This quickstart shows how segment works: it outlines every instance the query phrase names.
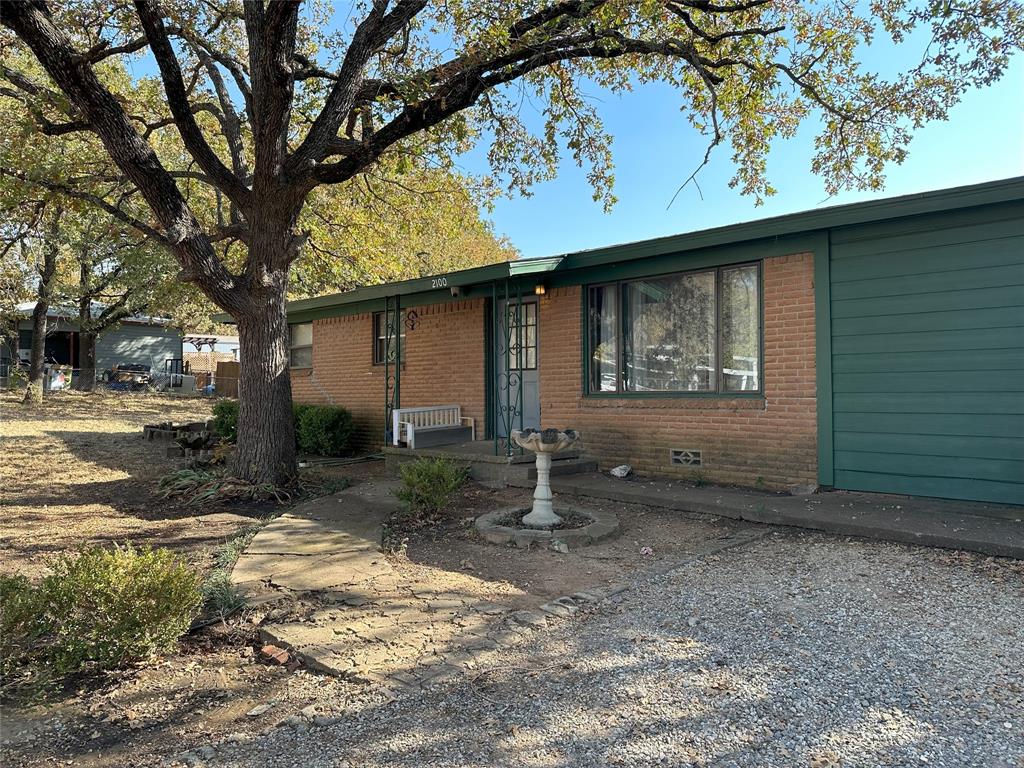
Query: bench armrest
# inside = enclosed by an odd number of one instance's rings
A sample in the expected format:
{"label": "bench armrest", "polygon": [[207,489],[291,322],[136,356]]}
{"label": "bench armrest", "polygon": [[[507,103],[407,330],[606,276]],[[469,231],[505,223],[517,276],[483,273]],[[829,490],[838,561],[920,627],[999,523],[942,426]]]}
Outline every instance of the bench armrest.
{"label": "bench armrest", "polygon": [[407,447],[414,447],[415,426],[412,422],[400,421],[396,421],[396,427],[394,431],[394,445],[399,446],[404,437]]}
{"label": "bench armrest", "polygon": [[460,417],[460,424],[471,427],[471,440],[474,441],[476,440],[475,424],[475,418],[469,417]]}

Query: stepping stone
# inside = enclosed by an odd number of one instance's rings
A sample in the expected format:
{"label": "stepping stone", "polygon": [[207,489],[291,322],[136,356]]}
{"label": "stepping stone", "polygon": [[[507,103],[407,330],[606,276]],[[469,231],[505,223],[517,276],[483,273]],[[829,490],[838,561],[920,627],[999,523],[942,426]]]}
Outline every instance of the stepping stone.
{"label": "stepping stone", "polygon": [[547,620],[543,615],[530,611],[515,611],[510,615],[510,619],[517,624],[532,629],[539,629],[544,628],[547,624]]}
{"label": "stepping stone", "polygon": [[579,608],[569,597],[562,597],[540,606],[541,610],[558,617],[568,617],[578,612]]}

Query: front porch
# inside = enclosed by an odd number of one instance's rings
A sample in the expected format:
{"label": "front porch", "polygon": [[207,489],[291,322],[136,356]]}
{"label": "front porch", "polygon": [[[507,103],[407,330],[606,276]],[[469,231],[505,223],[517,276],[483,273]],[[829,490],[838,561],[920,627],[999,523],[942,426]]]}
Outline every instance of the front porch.
{"label": "front porch", "polygon": [[[418,448],[388,445],[383,450],[388,471],[395,474],[401,464],[421,458],[444,458],[468,465],[471,477],[478,482],[508,484],[536,479],[535,460],[534,454],[517,450],[510,455],[506,455],[503,439],[498,444],[493,439],[471,441],[449,445]],[[572,449],[554,454],[551,472],[552,476],[596,471],[598,466],[596,461],[585,457],[581,450]]]}

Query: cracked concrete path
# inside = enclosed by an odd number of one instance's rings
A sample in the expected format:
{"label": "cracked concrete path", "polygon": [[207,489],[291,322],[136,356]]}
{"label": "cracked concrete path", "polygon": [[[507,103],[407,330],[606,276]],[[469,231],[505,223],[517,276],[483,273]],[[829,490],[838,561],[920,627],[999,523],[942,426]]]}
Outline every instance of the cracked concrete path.
{"label": "cracked concrete path", "polygon": [[[234,568],[233,581],[246,593],[263,641],[287,649],[308,667],[322,672],[380,684],[394,690],[418,689],[470,669],[476,669],[517,638],[619,596],[628,587],[623,584],[600,584],[550,600],[506,584],[499,587],[477,576],[404,561],[389,561],[380,550],[383,525],[401,507],[393,493],[397,482],[377,479],[301,505],[267,525],[253,540]],[[752,531],[740,530],[704,543],[689,555],[697,558],[751,541]],[[763,536],[767,530],[757,530],[752,535]]]}
{"label": "cracked concrete path", "polygon": [[232,573],[232,582],[246,594],[252,595],[268,588],[298,592],[332,591],[366,584],[375,578],[391,573],[392,569],[380,550],[383,522],[401,506],[393,494],[396,482],[381,481],[361,484],[335,494],[306,502],[274,520],[259,532],[240,557]]}
{"label": "cracked concrete path", "polygon": [[264,641],[290,650],[311,668],[322,672],[406,686],[453,672],[456,664],[472,663],[475,654],[495,646],[488,633],[491,623],[511,609],[484,599],[470,591],[453,591],[400,575],[380,550],[384,522],[402,507],[393,494],[397,481],[375,480],[299,505],[261,530],[239,558],[231,578],[258,613],[262,611],[260,632]]}

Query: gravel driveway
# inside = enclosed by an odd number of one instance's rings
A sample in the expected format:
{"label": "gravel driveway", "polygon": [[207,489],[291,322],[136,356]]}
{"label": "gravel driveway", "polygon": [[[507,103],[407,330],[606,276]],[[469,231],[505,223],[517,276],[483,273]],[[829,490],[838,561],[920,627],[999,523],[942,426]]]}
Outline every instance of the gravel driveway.
{"label": "gravel driveway", "polygon": [[422,694],[385,701],[370,695],[335,724],[304,731],[280,726],[255,739],[220,745],[208,765],[243,766],[516,766],[561,768],[571,766],[945,766],[1024,767],[1024,564],[950,552],[783,532],[636,583],[619,605],[605,605],[595,614],[573,617],[523,639],[494,663],[483,665],[475,676],[451,679]]}

